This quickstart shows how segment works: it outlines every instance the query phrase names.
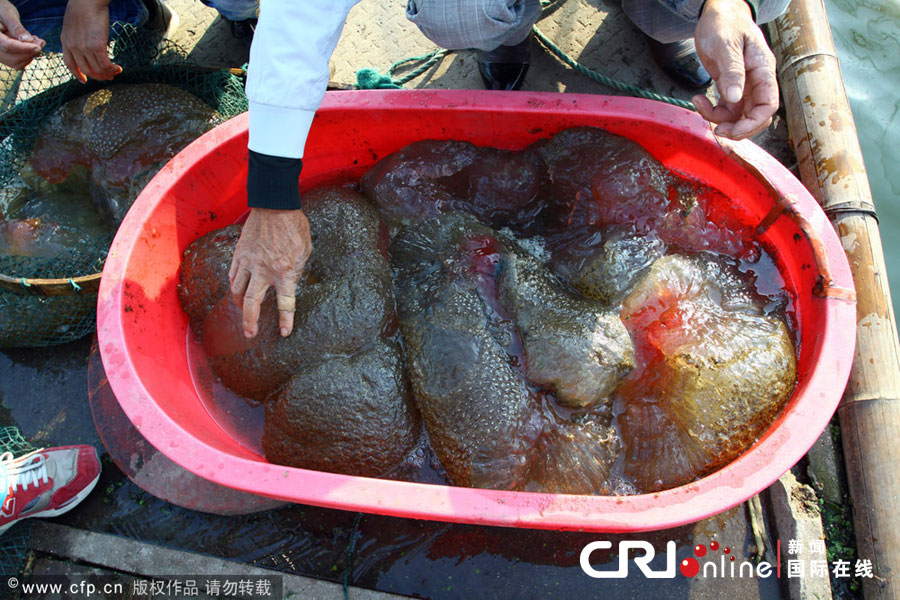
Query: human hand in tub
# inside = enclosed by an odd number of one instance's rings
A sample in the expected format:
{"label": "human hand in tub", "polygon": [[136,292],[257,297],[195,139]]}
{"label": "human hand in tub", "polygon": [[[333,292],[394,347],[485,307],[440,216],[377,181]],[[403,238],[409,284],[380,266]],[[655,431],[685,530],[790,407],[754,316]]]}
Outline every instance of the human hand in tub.
{"label": "human hand in tub", "polygon": [[0,0],[0,63],[15,69],[22,70],[40,53],[45,44],[44,40],[29,33],[21,23],[18,11],[8,0]]}
{"label": "human hand in tub", "polygon": [[229,271],[230,288],[236,302],[242,309],[242,327],[245,337],[256,337],[261,304],[268,289],[274,286],[279,314],[279,328],[282,336],[287,337],[293,329],[296,287],[312,249],[309,223],[301,208],[298,181],[302,166],[302,159],[276,156],[248,150],[248,169],[247,188],[250,213],[242,228]]}
{"label": "human hand in tub", "polygon": [[720,98],[715,106],[703,95],[694,96],[693,102],[700,114],[716,125],[715,134],[734,139],[742,139],[756,134],[768,127],[779,104],[775,65],[776,60],[754,18],[749,5],[743,0],[707,0],[695,30],[695,43],[701,61],[716,83]]}
{"label": "human hand in tub", "polygon": [[295,292],[298,281],[311,252],[312,245],[308,220],[301,209],[280,209],[252,208],[237,243],[229,274],[231,291],[242,310],[242,326],[245,337],[256,337],[261,304],[270,286],[275,288],[277,305],[279,310],[279,327],[282,337],[287,337],[293,329]]}

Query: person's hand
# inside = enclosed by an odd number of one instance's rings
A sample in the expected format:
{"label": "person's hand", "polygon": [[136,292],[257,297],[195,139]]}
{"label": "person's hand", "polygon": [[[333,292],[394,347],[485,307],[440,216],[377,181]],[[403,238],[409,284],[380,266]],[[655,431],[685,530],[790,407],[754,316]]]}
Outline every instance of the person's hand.
{"label": "person's hand", "polygon": [[242,310],[242,325],[245,336],[249,338],[256,336],[261,303],[269,287],[274,287],[278,300],[280,333],[285,338],[292,332],[294,316],[293,301],[297,284],[312,249],[308,219],[301,210],[283,210],[252,208],[237,244],[229,274],[231,291]]}
{"label": "person's hand", "polygon": [[122,71],[121,67],[111,62],[107,51],[109,22],[108,0],[68,0],[60,40],[62,44],[64,62],[73,77],[85,84],[88,77],[99,80],[109,80]]}
{"label": "person's hand", "polygon": [[759,133],[770,124],[779,102],[774,56],[768,46],[761,30],[754,22],[749,6],[742,0],[707,0],[695,30],[695,43],[701,62],[716,82],[720,97],[716,107],[703,95],[694,96],[693,102],[699,113],[710,122],[718,124],[714,133],[734,139],[742,139]]}
{"label": "person's hand", "polygon": [[45,44],[45,41],[29,33],[21,24],[18,10],[7,0],[0,0],[0,63],[15,69],[22,70],[38,55]]}

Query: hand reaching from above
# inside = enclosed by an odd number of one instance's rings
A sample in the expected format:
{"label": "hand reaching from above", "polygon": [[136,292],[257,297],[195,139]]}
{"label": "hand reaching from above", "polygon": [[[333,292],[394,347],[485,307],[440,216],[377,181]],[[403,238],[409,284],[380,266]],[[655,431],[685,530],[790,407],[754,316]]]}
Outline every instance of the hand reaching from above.
{"label": "hand reaching from above", "polygon": [[695,42],[701,62],[716,82],[720,97],[716,107],[703,95],[693,97],[693,103],[704,118],[718,125],[715,134],[734,139],[742,139],[756,134],[768,127],[779,103],[774,54],[769,48],[761,30],[754,22],[749,6],[742,0],[707,0],[695,30]]}
{"label": "hand reaching from above", "polygon": [[121,67],[111,62],[107,51],[109,24],[108,0],[68,0],[60,40],[62,44],[64,61],[68,69],[75,78],[85,84],[88,77],[98,80],[109,80],[122,71]]}
{"label": "hand reaching from above", "polygon": [[308,220],[301,210],[283,210],[252,208],[237,244],[229,274],[231,291],[243,312],[243,330],[246,337],[254,337],[258,331],[258,322],[261,304],[269,287],[274,287],[278,300],[280,333],[285,338],[292,332],[294,315],[293,304],[296,287],[311,251],[311,238]]}
{"label": "hand reaching from above", "polygon": [[0,0],[0,63],[19,70],[24,69],[41,51],[45,44],[44,40],[32,35],[22,26],[17,9],[7,0]]}

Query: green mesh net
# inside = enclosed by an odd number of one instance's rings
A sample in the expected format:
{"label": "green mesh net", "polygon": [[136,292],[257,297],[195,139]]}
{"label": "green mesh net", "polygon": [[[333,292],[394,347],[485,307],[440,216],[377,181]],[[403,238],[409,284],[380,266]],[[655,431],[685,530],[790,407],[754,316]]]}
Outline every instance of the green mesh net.
{"label": "green mesh net", "polygon": [[[201,66],[190,62],[184,49],[154,33],[127,25],[115,24],[109,47],[110,56],[124,71],[111,82],[90,81],[83,85],[71,77],[60,54],[45,54],[38,57],[23,71],[0,68],[0,209],[14,195],[26,188],[23,171],[45,123],[64,103],[108,86],[125,83],[160,83],[178,87],[199,98],[226,119],[248,110],[241,78],[226,70]],[[0,275],[22,284],[0,289],[0,347],[31,347],[52,345],[77,339],[93,331],[95,323],[96,294],[83,291],[73,280],[71,295],[45,297],[28,282],[34,279],[73,279],[100,273],[113,235],[107,234],[101,237],[90,238],[50,257],[24,256],[0,253]],[[5,221],[0,210],[0,228]]]}
{"label": "green mesh net", "polygon": [[[31,532],[30,521],[26,520],[14,525],[0,537],[0,574],[7,575],[14,575],[22,569],[25,556],[30,546],[30,538]],[[17,426],[9,426],[0,429],[0,454],[10,452],[14,457],[18,457],[36,449],[23,438]]]}

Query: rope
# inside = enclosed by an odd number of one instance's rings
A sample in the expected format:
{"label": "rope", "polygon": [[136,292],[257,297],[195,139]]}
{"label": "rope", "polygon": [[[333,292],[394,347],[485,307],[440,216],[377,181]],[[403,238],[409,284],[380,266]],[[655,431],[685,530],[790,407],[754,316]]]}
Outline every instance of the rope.
{"label": "rope", "polygon": [[403,85],[427,71],[433,65],[443,59],[443,57],[452,52],[451,50],[442,49],[438,49],[420,57],[416,57],[399,61],[393,65],[389,71],[389,75],[393,76],[396,70],[402,67],[407,63],[415,63],[416,61],[425,60],[422,64],[405,76],[397,80],[398,85]]}
{"label": "rope", "polygon": [[[393,64],[385,75],[368,67],[357,71],[357,89],[399,89],[405,84],[422,74],[453,50],[438,49],[424,55],[403,59]],[[583,75],[600,84],[625,93],[632,96],[664,102],[690,110],[696,110],[692,103],[625,83],[592,70],[573,59],[546,37],[535,24],[533,31],[536,38],[542,45],[562,62]],[[401,78],[395,79],[396,71],[406,66],[421,63]],[[544,9],[555,2],[555,0],[542,0],[541,4]]]}
{"label": "rope", "polygon": [[535,24],[533,32],[538,41],[561,61],[578,72],[603,85],[623,92],[632,96],[664,102],[690,110],[696,110],[692,103],[628,84],[593,71],[571,58],[544,35]]}
{"label": "rope", "polygon": [[[447,55],[454,51],[445,49],[437,49],[424,55],[401,60],[393,64],[389,69],[387,74],[383,74],[374,69],[368,68],[357,70],[357,88],[362,89],[399,89],[405,84],[424,73]],[[417,63],[421,63],[407,74],[398,79],[394,78],[396,72],[402,68]]]}

